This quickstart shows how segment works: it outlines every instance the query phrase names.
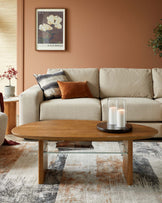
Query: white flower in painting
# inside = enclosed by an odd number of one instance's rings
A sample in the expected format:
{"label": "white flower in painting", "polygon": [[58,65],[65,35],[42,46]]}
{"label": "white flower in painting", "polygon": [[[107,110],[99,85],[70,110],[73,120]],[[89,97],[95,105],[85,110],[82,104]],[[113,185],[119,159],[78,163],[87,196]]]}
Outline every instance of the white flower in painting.
{"label": "white flower in painting", "polygon": [[49,25],[44,23],[39,25],[39,30],[46,32],[48,30],[52,30],[53,28]]}
{"label": "white flower in painting", "polygon": [[58,24],[60,24],[62,22],[62,18],[58,16],[55,16],[56,22]]}
{"label": "white flower in painting", "polygon": [[58,29],[62,29],[62,25],[60,23],[62,22],[62,18],[58,16],[50,15],[51,16],[47,16],[47,23],[50,25],[54,24],[52,25],[56,26],[54,27]]}
{"label": "white flower in painting", "polygon": [[62,29],[62,25],[61,24],[57,24],[56,23],[55,28],[60,29]]}
{"label": "white flower in painting", "polygon": [[50,25],[54,24],[55,18],[55,16],[53,15],[51,15],[47,17],[47,23]]}

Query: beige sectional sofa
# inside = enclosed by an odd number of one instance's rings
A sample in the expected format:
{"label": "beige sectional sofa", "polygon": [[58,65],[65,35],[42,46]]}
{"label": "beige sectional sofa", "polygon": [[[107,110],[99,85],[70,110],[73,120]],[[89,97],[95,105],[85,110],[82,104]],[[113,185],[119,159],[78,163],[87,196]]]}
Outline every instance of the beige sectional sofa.
{"label": "beige sectional sofa", "polygon": [[[69,81],[88,81],[89,88],[94,97],[94,98],[60,99],[43,100],[43,93],[39,86],[36,85],[24,91],[20,96],[20,125],[40,120],[59,119],[69,119],[92,120],[107,120],[107,99],[112,98],[125,98],[127,109],[127,121],[130,122],[139,123],[154,127],[158,130],[157,138],[162,137],[162,69],[158,68],[149,69],[115,68],[103,68],[99,69],[95,68],[74,68],[72,69],[63,69]],[[47,73],[53,73],[59,70],[57,69],[48,69]]]}

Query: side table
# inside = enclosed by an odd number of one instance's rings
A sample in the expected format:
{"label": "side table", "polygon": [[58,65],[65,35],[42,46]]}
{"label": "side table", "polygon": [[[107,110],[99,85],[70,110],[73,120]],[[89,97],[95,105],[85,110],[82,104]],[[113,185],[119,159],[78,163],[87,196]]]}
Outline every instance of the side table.
{"label": "side table", "polygon": [[16,97],[12,97],[6,98],[4,96],[4,112],[7,114],[8,118],[8,122],[6,132],[6,134],[11,134],[11,130],[16,126],[16,102],[20,101],[19,100],[19,98],[15,96]]}

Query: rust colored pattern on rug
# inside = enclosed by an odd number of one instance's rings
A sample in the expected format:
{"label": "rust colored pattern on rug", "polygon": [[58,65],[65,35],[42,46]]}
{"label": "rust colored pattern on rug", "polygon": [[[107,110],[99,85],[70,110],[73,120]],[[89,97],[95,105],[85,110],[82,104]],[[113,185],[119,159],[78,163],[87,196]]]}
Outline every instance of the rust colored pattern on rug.
{"label": "rust colored pattern on rug", "polygon": [[0,173],[5,173],[9,171],[15,163],[20,157],[24,151],[25,150],[26,150],[30,148],[34,145],[36,144],[33,143],[28,142],[24,143],[20,143],[20,145],[5,146],[1,146],[0,149]]}
{"label": "rust colored pattern on rug", "polygon": [[14,163],[16,162],[23,152],[25,147],[25,145],[20,145],[18,146],[1,146],[0,149],[0,173],[4,173],[9,171]]}
{"label": "rust colored pattern on rug", "polygon": [[96,157],[97,171],[96,176],[98,177],[99,181],[104,182],[108,184],[112,184],[117,182],[122,183],[124,183],[124,181],[122,173],[122,167],[123,163],[120,158],[119,160],[117,156],[115,160],[112,156],[111,156],[104,158],[100,157],[102,156],[98,156]]}

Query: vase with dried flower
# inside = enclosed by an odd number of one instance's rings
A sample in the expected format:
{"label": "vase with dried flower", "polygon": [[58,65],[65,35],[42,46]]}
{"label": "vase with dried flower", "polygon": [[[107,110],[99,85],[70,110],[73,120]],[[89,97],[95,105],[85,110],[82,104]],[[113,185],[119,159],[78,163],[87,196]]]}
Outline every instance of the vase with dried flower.
{"label": "vase with dried flower", "polygon": [[8,70],[6,71],[4,71],[4,73],[0,75],[1,80],[2,79],[6,79],[4,78],[8,79],[9,83],[9,85],[4,87],[4,94],[6,98],[15,96],[15,86],[12,86],[11,83],[11,79],[13,78],[17,79],[17,73],[18,73],[16,69],[15,70],[14,66],[10,65],[9,67],[8,65]]}

